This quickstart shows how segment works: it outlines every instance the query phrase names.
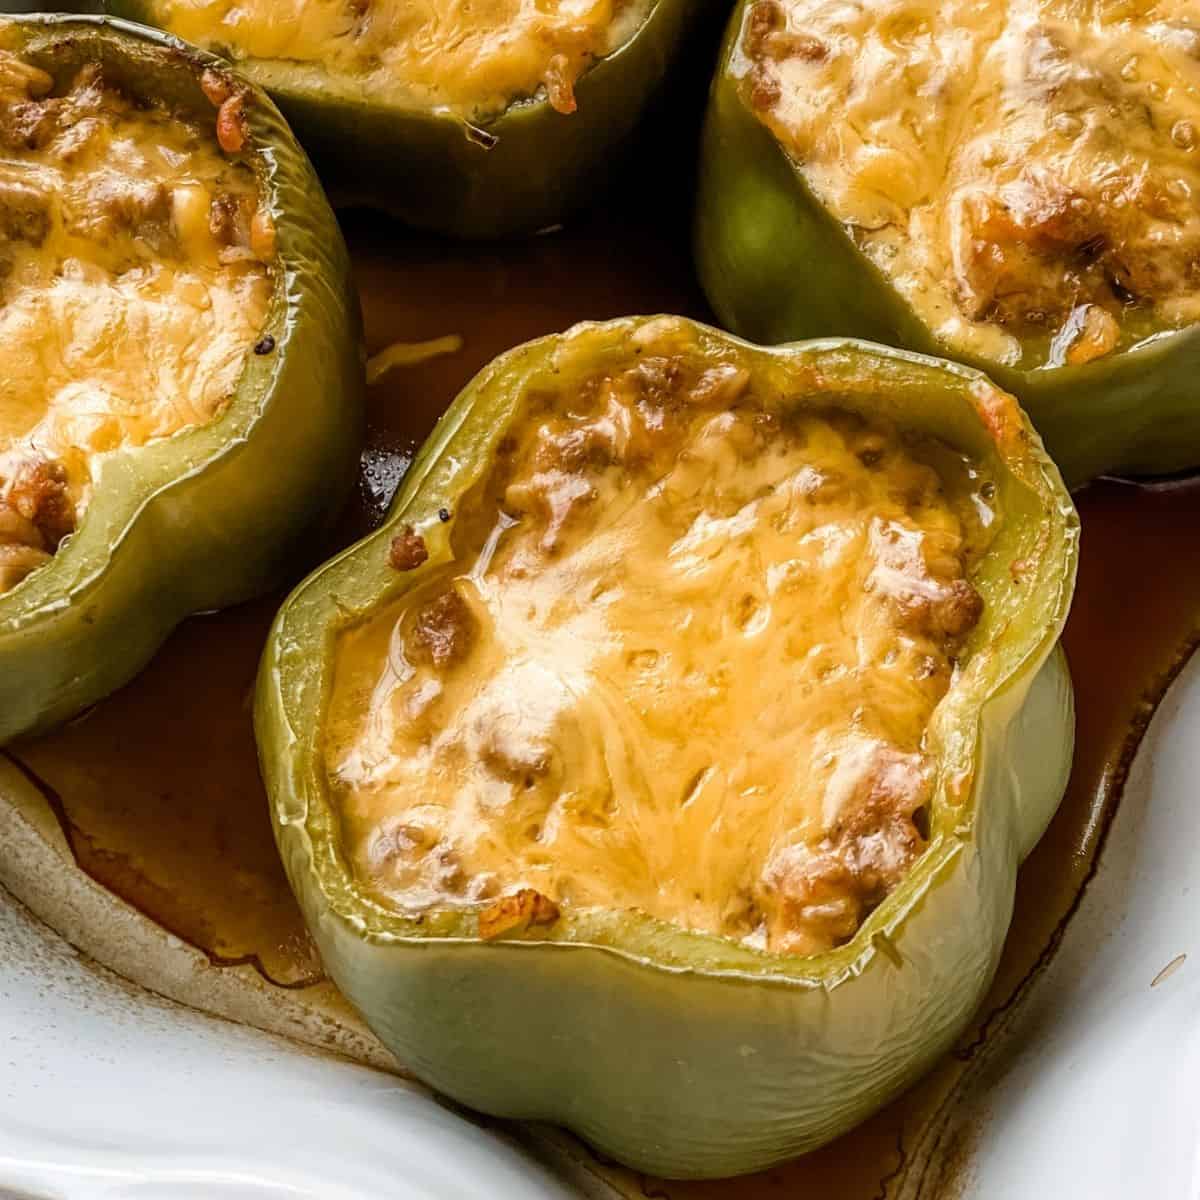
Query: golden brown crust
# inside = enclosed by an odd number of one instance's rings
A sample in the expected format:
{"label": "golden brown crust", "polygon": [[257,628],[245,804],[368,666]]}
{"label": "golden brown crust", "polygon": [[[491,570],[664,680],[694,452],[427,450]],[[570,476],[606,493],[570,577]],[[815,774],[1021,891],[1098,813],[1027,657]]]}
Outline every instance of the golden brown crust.
{"label": "golden brown crust", "polygon": [[0,179],[0,234],[6,242],[23,241],[35,247],[40,247],[46,238],[50,224],[50,206],[44,193],[32,186],[13,179]]}
{"label": "golden brown crust", "polygon": [[104,241],[125,235],[143,242],[162,255],[174,249],[171,196],[165,185],[156,181],[107,177],[97,181],[90,192],[89,211],[76,214],[69,223],[72,232],[95,241]]}
{"label": "golden brown crust", "polygon": [[75,519],[74,506],[69,496],[66,473],[60,464],[37,458],[30,458],[20,463],[12,479],[0,479],[0,594],[14,587],[47,561],[62,539],[73,530]]}
{"label": "golden brown crust", "polygon": [[420,566],[428,560],[428,550],[423,536],[417,534],[411,525],[405,525],[399,534],[392,538],[389,553],[389,561],[394,570],[405,572],[412,570]]}
{"label": "golden brown crust", "polygon": [[505,936],[519,936],[532,926],[548,926],[558,920],[560,913],[557,905],[547,897],[533,889],[525,888],[513,894],[501,898],[481,911],[478,920],[478,935],[484,940],[492,940]]}
{"label": "golden brown crust", "polygon": [[45,549],[52,550],[75,528],[75,511],[69,493],[67,472],[61,463],[49,461],[43,458],[28,458],[22,462],[4,490],[4,503],[37,529]]}
{"label": "golden brown crust", "polygon": [[820,199],[940,338],[1002,362],[1056,365],[1091,362],[1162,328],[1200,320],[1200,220],[1196,211],[1200,110],[1194,85],[1196,31],[1187,0],[1160,0],[1142,5],[1002,0],[838,5],[819,0],[757,0],[742,27],[740,69],[743,98],[780,141]]}
{"label": "golden brown crust", "polygon": [[240,88],[226,75],[210,68],[201,75],[201,87],[207,99],[217,108],[216,129],[217,140],[223,151],[231,155],[241,153],[250,139],[246,118],[247,95],[244,88]]}
{"label": "golden brown crust", "polygon": [[[367,95],[408,110],[449,112],[469,122],[485,123],[515,103],[544,95],[553,109],[566,116],[576,111],[576,83],[594,62],[626,43],[648,12],[648,0],[579,0],[569,5],[511,0],[427,0],[419,5],[406,0],[334,0],[304,4],[282,19],[276,0],[192,0],[171,6],[166,26],[184,39],[237,60],[288,61],[303,70],[321,69],[332,89]],[[209,96],[217,106],[229,102],[216,82]]]}
{"label": "golden brown crust", "polygon": [[255,231],[257,182],[248,167],[224,159],[210,129],[155,102],[145,103],[111,80],[99,64],[86,64],[59,84],[11,50],[0,49],[0,408],[8,423],[0,431],[0,541],[6,548],[1,593],[42,563],[73,530],[90,497],[94,457],[128,445],[137,445],[211,418],[231,396],[240,360],[253,344],[269,295],[268,259],[255,254],[274,247],[270,222]]}
{"label": "golden brown crust", "polygon": [[419,609],[415,617],[407,645],[410,658],[417,662],[425,662],[440,670],[462,661],[468,655],[479,625],[470,608],[456,588],[449,587]]}
{"label": "golden brown crust", "polygon": [[219,109],[222,104],[233,95],[233,86],[227,74],[208,68],[201,75],[201,88],[205,96],[213,106]]}
{"label": "golden brown crust", "polygon": [[795,847],[776,855],[768,870],[772,943],[787,953],[810,953],[841,944],[854,935],[863,919],[901,882],[927,843],[915,819],[929,798],[929,768],[922,755],[904,753],[882,745],[874,750],[872,760],[818,847]]}
{"label": "golden brown crust", "polygon": [[222,150],[229,154],[239,154],[249,142],[249,134],[246,118],[246,99],[244,94],[239,93],[224,101],[218,111],[216,125],[217,138]]}
{"label": "golden brown crust", "polygon": [[576,111],[577,105],[573,87],[574,77],[570,61],[565,54],[554,54],[549,61],[544,79],[548,99],[552,108],[562,114],[569,114]]}
{"label": "golden brown crust", "polygon": [[[356,875],[373,893],[410,911],[507,897],[490,908],[483,929],[520,928],[522,888],[564,907],[632,909],[769,950],[810,954],[841,943],[903,877],[926,846],[934,776],[924,734],[983,606],[968,577],[992,529],[986,478],[949,448],[907,437],[885,422],[793,404],[733,363],[707,361],[647,339],[632,367],[572,375],[528,394],[487,478],[456,505],[452,556],[341,644],[325,757]],[[415,532],[408,527],[396,538],[403,563],[415,562]]]}

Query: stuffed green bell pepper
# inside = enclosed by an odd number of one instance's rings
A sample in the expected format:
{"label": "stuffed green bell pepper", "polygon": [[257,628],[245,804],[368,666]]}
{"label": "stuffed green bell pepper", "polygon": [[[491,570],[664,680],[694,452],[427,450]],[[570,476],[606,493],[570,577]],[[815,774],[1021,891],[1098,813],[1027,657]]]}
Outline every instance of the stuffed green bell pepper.
{"label": "stuffed green bell pepper", "polygon": [[442,0],[418,6],[399,0],[311,0],[282,7],[273,0],[109,0],[110,11],[155,25],[226,56],[277,99],[338,199],[380,207],[419,227],[466,237],[491,237],[534,232],[553,225],[595,189],[658,87],[695,11],[689,0],[587,0],[573,5],[537,5],[518,0]]}
{"label": "stuffed green bell pepper", "polygon": [[1136,6],[1042,0],[1031,10],[1004,0],[954,0],[935,9],[911,0],[885,5],[834,6],[811,0],[742,0],[732,19],[712,91],[704,141],[695,248],[705,289],[721,318],[743,335],[767,341],[846,333],[950,357],[985,370],[1023,404],[1071,486],[1104,472],[1156,474],[1200,466],[1200,408],[1193,381],[1200,364],[1200,95],[1193,86],[1200,33],[1183,2]]}
{"label": "stuffed green bell pepper", "polygon": [[185,615],[238,602],[280,582],[336,512],[352,482],[360,437],[363,379],[357,313],[343,240],[311,168],[270,99],[215,60],[158,33],[104,18],[0,19],[0,440],[0,742],[66,720],[132,677]]}
{"label": "stuffed green bell pepper", "polygon": [[1016,403],[973,370],[859,342],[830,340],[763,349],[684,319],[661,316],[582,325],[503,354],[457,397],[412,467],[383,528],[310,575],[280,610],[260,667],[255,728],[281,856],[329,971],[401,1062],[450,1097],[491,1114],[563,1123],[619,1161],[660,1175],[706,1177],[752,1171],[818,1146],[863,1118],[919,1075],[960,1031],[990,981],[1010,919],[1017,865],[1041,835],[1062,794],[1073,749],[1073,696],[1058,640],[1073,588],[1078,523],[1067,492]]}

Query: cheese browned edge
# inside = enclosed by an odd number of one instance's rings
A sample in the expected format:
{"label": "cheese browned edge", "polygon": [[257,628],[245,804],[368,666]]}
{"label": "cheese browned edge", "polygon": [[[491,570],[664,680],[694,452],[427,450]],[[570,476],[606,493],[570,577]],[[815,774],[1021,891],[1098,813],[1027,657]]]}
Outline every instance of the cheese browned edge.
{"label": "cheese browned edge", "polygon": [[628,42],[649,12],[649,0],[577,0],[573,3],[545,5],[531,0],[436,0],[419,6],[399,0],[170,0],[158,0],[155,10],[158,21],[180,37],[239,59],[287,63],[295,73],[320,72],[324,89],[332,87],[420,111],[449,112],[469,120],[486,120],[518,101],[544,95],[555,110],[568,114],[577,108],[573,85],[590,65]]}
{"label": "cheese browned edge", "polygon": [[1189,0],[828,0],[753,0],[734,59],[746,101],[794,160],[816,195],[937,336],[954,349],[1022,368],[1086,363],[1200,318],[1200,138],[1200,18]]}
{"label": "cheese browned edge", "polygon": [[[993,485],[972,463],[937,442],[907,437],[888,424],[768,396],[746,368],[696,355],[686,326],[666,321],[627,369],[600,373],[528,394],[485,482],[466,497],[455,518],[454,561],[339,637],[323,751],[345,852],[360,886],[401,912],[477,907],[485,938],[553,924],[569,908],[633,910],[770,951],[807,954],[843,943],[905,874],[925,846],[936,765],[923,745],[930,716],[948,689],[982,603],[969,578],[995,519]],[[406,526],[393,539],[392,566],[410,572],[429,560],[421,535]]]}
{"label": "cheese browned edge", "polygon": [[275,246],[273,223],[260,204],[256,176],[239,155],[246,145],[243,100],[233,87],[211,72],[203,84],[215,108],[213,120],[202,123],[127,94],[106,80],[100,64],[83,65],[65,84],[25,60],[0,22],[0,399],[0,592],[12,589],[51,556],[84,516],[99,459],[113,451],[142,445],[214,419],[226,405],[267,314]]}

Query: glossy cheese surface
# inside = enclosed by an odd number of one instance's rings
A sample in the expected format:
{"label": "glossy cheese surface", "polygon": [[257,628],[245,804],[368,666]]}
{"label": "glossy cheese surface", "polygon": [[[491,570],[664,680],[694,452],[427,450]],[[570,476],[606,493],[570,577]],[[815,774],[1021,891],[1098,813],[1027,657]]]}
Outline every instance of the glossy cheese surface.
{"label": "glossy cheese surface", "polygon": [[132,101],[87,66],[62,87],[11,52],[0,49],[0,423],[0,590],[13,585],[49,555],[86,509],[97,459],[109,452],[158,439],[213,419],[230,399],[270,302],[273,229],[259,210],[253,172],[221,152],[213,120],[202,125]]}
{"label": "glossy cheese surface", "polygon": [[419,110],[443,110],[472,120],[500,113],[513,102],[544,93],[562,113],[574,110],[573,84],[592,62],[624,44],[646,17],[648,0],[426,0],[415,4],[405,0],[157,0],[156,17],[169,30],[204,47],[228,53],[235,59],[263,60],[321,72],[323,86],[341,86],[351,95]]}
{"label": "glossy cheese surface", "polygon": [[748,8],[736,59],[745,99],[792,156],[815,193],[930,328],[952,348],[1023,368],[1088,362],[1129,346],[1157,331],[1192,324],[1200,317],[1200,9],[1195,0],[759,0]]}
{"label": "glossy cheese surface", "polygon": [[[995,516],[986,479],[942,445],[906,439],[889,426],[761,395],[744,369],[650,354],[628,369],[591,376],[563,391],[531,394],[491,473],[455,517],[455,561],[340,637],[324,752],[348,858],[361,884],[400,910],[479,905],[486,915],[524,888],[549,901],[548,914],[569,906],[641,910],[663,920],[778,952],[813,953],[847,940],[922,851],[935,765],[922,746],[930,714],[946,692],[981,603],[968,578]],[[419,564],[419,538],[407,532],[392,547],[401,569]]]}

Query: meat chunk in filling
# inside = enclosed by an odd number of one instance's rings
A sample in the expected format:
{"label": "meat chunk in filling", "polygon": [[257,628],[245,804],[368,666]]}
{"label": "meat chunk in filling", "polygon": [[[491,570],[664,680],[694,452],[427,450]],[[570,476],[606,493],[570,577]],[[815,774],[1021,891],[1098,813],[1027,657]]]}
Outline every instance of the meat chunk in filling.
{"label": "meat chunk in filling", "polygon": [[61,464],[39,458],[30,458],[19,462],[8,479],[0,477],[0,593],[13,587],[50,558],[63,539],[75,529],[75,509],[69,493],[67,473]]}
{"label": "meat chunk in filling", "polygon": [[429,555],[413,528],[399,530],[391,563],[425,572],[341,640],[327,732],[326,759],[351,861],[365,886],[410,911],[512,899],[480,913],[480,927],[504,936],[538,936],[526,924],[497,922],[520,895],[545,897],[557,915],[588,907],[629,910],[778,953],[813,954],[844,944],[903,879],[929,844],[938,762],[926,736],[984,610],[970,573],[991,538],[993,487],[956,451],[903,434],[886,422],[792,403],[733,362],[706,362],[678,352],[676,323],[666,321],[627,366],[532,390],[483,481],[456,502],[450,554]]}

